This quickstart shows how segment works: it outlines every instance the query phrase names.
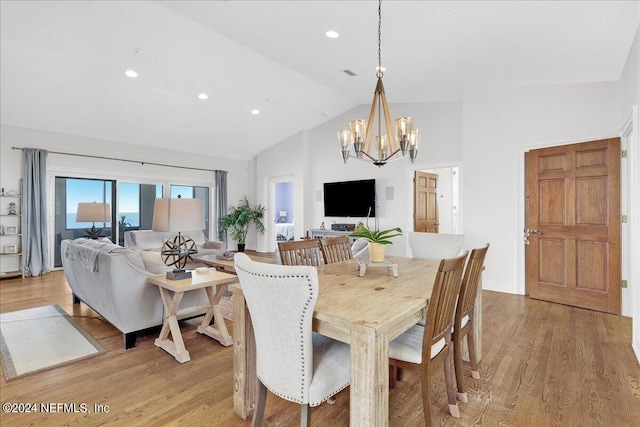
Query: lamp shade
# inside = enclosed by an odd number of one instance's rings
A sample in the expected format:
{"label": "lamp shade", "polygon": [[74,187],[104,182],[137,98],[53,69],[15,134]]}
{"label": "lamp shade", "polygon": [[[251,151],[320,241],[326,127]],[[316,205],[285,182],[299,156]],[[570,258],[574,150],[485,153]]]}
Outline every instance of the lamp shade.
{"label": "lamp shade", "polygon": [[88,202],[90,203],[78,203],[76,222],[109,223],[112,221],[111,208],[110,204],[104,203]]}
{"label": "lamp shade", "polygon": [[152,227],[153,231],[181,232],[186,231],[202,230],[205,228],[204,211],[203,203],[202,199],[192,198],[157,198],[155,202]]}

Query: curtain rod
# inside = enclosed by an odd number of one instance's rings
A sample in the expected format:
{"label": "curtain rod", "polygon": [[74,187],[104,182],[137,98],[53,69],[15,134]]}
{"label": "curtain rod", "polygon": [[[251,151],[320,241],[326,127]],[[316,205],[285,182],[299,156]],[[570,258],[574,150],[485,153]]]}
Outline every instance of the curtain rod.
{"label": "curtain rod", "polygon": [[[139,163],[144,166],[145,164],[157,166],[170,167],[184,169],[203,171],[211,172],[215,172],[218,170],[215,170],[200,168],[174,165],[143,161],[139,161],[133,160],[99,156],[82,154],[78,154],[62,152],[52,151],[47,150],[48,153],[64,155],[73,156],[92,158],[109,160],[126,162],[135,163]],[[24,147],[20,147],[12,146],[12,149],[17,150],[24,150]]]}

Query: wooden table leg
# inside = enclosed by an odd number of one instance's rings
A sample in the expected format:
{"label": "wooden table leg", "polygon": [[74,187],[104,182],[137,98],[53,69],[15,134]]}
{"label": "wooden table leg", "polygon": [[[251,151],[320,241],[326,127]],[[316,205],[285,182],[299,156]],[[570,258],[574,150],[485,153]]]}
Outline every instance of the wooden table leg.
{"label": "wooden table leg", "polygon": [[[225,346],[229,346],[233,344],[233,339],[228,332],[219,304],[227,285],[219,285],[214,295],[213,287],[209,287],[205,288],[209,300],[211,305],[204,318],[202,323],[197,327],[197,332],[208,336],[215,339]],[[209,325],[213,317],[214,322],[213,325]]]}
{"label": "wooden table leg", "polygon": [[[186,350],[181,333],[176,314],[184,293],[178,292],[174,293],[173,298],[168,290],[163,288],[159,288],[161,296],[166,313],[160,335],[155,341],[155,345],[163,349],[175,357],[178,362],[183,363],[190,361],[190,353]],[[169,339],[170,332],[173,340]]]}
{"label": "wooden table leg", "polygon": [[356,331],[351,331],[350,355],[351,371],[350,398],[350,427],[358,426],[367,427],[373,426],[380,427],[387,427],[389,423],[389,382],[388,337],[363,334]]}
{"label": "wooden table leg", "polygon": [[258,380],[256,372],[256,351],[254,334],[248,309],[242,293],[234,293],[233,313],[234,317],[233,338],[234,342],[233,351],[234,386],[234,409],[235,413],[245,420],[252,415],[256,405],[258,393]]}

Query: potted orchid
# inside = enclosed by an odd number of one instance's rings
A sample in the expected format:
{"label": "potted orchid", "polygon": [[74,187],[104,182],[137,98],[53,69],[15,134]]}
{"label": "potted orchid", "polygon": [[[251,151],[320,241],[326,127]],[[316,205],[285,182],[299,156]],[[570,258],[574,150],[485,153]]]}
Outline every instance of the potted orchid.
{"label": "potted orchid", "polygon": [[368,222],[369,218],[367,215],[366,223],[365,225],[361,225],[349,236],[354,237],[363,238],[369,242],[369,253],[371,262],[384,262],[385,250],[386,245],[393,244],[393,243],[390,239],[394,237],[401,236],[402,232],[401,228],[397,227],[385,230],[373,230],[370,228]]}

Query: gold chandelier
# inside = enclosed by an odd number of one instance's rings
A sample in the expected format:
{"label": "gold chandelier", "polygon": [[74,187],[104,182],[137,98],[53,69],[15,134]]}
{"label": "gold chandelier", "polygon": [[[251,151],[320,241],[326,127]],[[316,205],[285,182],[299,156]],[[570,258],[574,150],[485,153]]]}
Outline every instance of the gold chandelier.
{"label": "gold chandelier", "polygon": [[[341,146],[343,159],[345,164],[350,156],[361,160],[372,161],[374,165],[380,167],[391,161],[406,157],[408,154],[413,164],[417,155],[420,138],[420,130],[413,128],[413,121],[411,117],[400,117],[395,119],[395,132],[392,132],[392,125],[382,79],[384,69],[381,62],[381,8],[382,0],[379,0],[378,15],[378,65],[376,74],[377,80],[372,103],[368,120],[353,120],[349,122],[349,129],[338,131],[338,138]],[[373,143],[374,124],[377,124],[377,134]],[[352,147],[355,154],[350,153]]]}

